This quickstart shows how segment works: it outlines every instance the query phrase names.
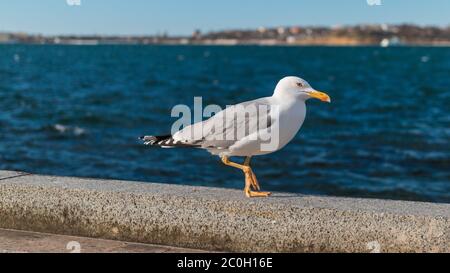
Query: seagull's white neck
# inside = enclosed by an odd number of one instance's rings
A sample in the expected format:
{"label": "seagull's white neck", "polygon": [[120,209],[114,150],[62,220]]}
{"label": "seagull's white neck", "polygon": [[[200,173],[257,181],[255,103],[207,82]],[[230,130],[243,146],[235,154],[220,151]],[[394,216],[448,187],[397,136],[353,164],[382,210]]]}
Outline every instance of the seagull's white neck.
{"label": "seagull's white neck", "polygon": [[287,145],[296,135],[299,131],[303,124],[305,120],[306,114],[306,105],[305,100],[300,97],[301,96],[296,96],[294,92],[290,92],[282,89],[276,89],[272,97],[273,103],[279,106],[279,117],[278,115],[279,128],[282,128],[279,133],[279,147],[280,149]]}

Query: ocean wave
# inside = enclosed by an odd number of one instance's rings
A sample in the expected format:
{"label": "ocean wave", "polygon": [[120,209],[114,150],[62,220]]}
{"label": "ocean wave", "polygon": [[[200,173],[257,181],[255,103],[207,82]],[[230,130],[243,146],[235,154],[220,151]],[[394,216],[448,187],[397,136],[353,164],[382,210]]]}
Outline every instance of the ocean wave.
{"label": "ocean wave", "polygon": [[56,124],[52,126],[51,126],[53,130],[60,134],[65,135],[82,136],[87,134],[87,130],[77,126],[69,126],[60,124]]}

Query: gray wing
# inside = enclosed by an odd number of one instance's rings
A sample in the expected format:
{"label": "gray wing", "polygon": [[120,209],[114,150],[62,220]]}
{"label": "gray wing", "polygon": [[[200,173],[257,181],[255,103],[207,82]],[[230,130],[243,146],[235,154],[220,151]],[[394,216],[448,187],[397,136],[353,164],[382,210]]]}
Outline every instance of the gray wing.
{"label": "gray wing", "polygon": [[174,140],[183,143],[191,145],[197,145],[206,149],[227,149],[242,139],[259,131],[270,128],[273,122],[271,114],[271,106],[268,98],[264,98],[256,100],[242,103],[228,108],[218,113],[211,118],[203,122],[197,123],[186,128],[177,133],[173,136]]}

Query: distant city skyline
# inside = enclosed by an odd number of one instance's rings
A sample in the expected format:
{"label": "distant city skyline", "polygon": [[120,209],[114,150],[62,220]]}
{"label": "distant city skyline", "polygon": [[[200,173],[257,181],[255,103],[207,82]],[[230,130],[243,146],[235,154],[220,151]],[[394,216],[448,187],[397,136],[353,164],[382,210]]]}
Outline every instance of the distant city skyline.
{"label": "distant city skyline", "polygon": [[[408,23],[424,25],[449,26],[450,1],[446,0],[413,1],[401,0],[342,0],[338,1],[320,0],[229,0],[225,1],[207,0],[184,1],[180,0],[134,0],[130,1],[110,0],[20,0],[8,1],[2,0],[0,4],[0,32],[23,32],[48,35],[72,34],[79,35],[149,35],[161,33],[168,33],[172,35],[189,35],[196,29],[206,32],[228,29],[248,29],[252,28],[301,25],[321,25],[325,26],[367,24],[395,24]],[[382,5],[368,5],[379,1]],[[79,1],[80,5],[70,5]]]}

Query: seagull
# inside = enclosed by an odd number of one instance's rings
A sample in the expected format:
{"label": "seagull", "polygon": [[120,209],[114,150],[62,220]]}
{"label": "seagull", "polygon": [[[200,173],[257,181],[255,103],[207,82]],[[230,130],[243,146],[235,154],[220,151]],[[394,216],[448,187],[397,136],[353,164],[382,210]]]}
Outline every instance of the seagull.
{"label": "seagull", "polygon": [[[306,114],[306,101],[312,98],[331,104],[331,98],[326,93],[314,90],[308,82],[299,77],[289,76],[279,81],[272,96],[238,104],[228,107],[224,110],[217,113],[209,119],[186,127],[171,135],[159,136],[145,136],[140,138],[145,145],[163,148],[197,148],[206,150],[215,156],[219,156],[225,165],[241,170],[245,176],[245,187],[244,192],[247,197],[269,197],[271,193],[262,191],[256,176],[250,165],[252,157],[270,154],[282,149],[291,142],[300,130],[305,120]],[[229,157],[244,157],[245,161],[241,164],[231,161]]]}

